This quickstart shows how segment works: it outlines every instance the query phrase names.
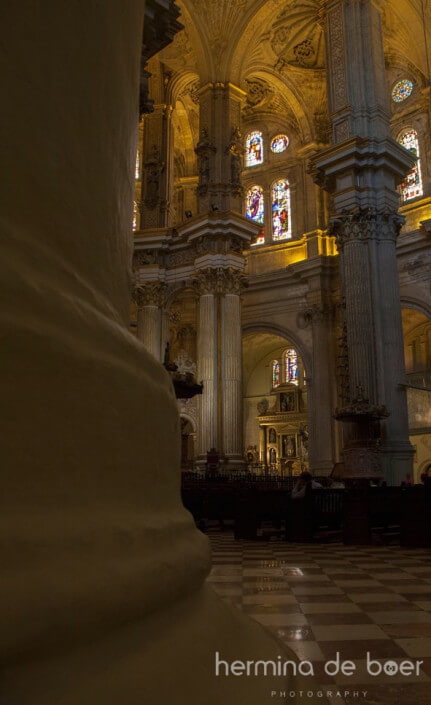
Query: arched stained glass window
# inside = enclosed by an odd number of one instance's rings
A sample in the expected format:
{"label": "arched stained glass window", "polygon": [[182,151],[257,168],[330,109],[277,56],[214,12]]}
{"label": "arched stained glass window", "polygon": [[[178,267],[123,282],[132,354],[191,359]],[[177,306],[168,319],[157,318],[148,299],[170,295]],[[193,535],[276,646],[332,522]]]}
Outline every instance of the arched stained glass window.
{"label": "arched stained glass window", "polygon": [[260,223],[264,224],[264,197],[263,190],[260,186],[256,185],[250,188],[247,192],[246,199],[246,214],[248,218]]}
{"label": "arched stained glass window", "polygon": [[274,359],[272,367],[272,385],[274,389],[280,385],[280,365],[278,361]]}
{"label": "arched stained glass window", "polygon": [[262,132],[258,131],[253,131],[247,136],[246,141],[246,153],[245,158],[246,166],[249,167],[257,165],[263,163],[263,137]]}
{"label": "arched stained glass window", "polygon": [[137,203],[138,202],[134,201],[133,206],[133,210],[132,229],[133,231],[137,230],[138,226],[138,208]]}
{"label": "arched stained glass window", "polygon": [[298,355],[294,349],[287,349],[284,354],[284,362],[285,382],[288,383],[298,384]]}
{"label": "arched stained glass window", "polygon": [[280,153],[284,152],[287,148],[289,144],[289,138],[284,134],[279,134],[272,139],[271,144],[271,151],[274,153]]}
{"label": "arched stained glass window", "polygon": [[274,240],[281,240],[291,238],[291,218],[290,191],[289,182],[285,179],[280,179],[272,186],[272,231]]}
{"label": "arched stained glass window", "polygon": [[391,95],[393,101],[397,103],[403,102],[405,100],[410,96],[413,90],[413,82],[407,79],[402,79],[396,83],[393,87]]}
{"label": "arched stained glass window", "polygon": [[[248,189],[246,196],[246,216],[252,220],[263,225],[264,223],[264,197],[263,190],[260,186],[256,185]],[[262,227],[262,233],[257,238],[253,245],[262,244],[265,240]]]}
{"label": "arched stained glass window", "polygon": [[398,142],[412,153],[416,158],[416,162],[412,169],[410,170],[400,188],[403,202],[407,201],[423,195],[423,188],[421,166],[419,155],[419,144],[417,132],[413,129],[407,129],[398,137]]}

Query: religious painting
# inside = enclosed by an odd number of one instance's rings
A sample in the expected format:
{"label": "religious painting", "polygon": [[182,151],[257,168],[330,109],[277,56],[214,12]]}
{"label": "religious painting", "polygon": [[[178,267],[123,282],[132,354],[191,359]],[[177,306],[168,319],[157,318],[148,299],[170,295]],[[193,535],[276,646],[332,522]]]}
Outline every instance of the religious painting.
{"label": "religious painting", "polygon": [[276,442],[276,432],[274,428],[270,428],[269,431],[269,443],[275,444]]}
{"label": "religious painting", "polygon": [[296,457],[296,439],[295,435],[282,435],[282,458],[291,458]]}
{"label": "religious painting", "polygon": [[295,392],[284,392],[280,394],[280,412],[287,413],[285,412],[290,412],[295,410]]}

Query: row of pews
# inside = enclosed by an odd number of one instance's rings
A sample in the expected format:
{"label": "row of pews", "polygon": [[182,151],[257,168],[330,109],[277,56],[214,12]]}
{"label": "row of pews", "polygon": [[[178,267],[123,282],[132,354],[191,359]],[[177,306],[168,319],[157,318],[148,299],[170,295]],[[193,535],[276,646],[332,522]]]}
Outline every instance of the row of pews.
{"label": "row of pews", "polygon": [[272,535],[294,542],[304,542],[340,540],[349,545],[370,545],[378,543],[399,543],[404,546],[431,547],[431,486],[399,487],[367,487],[347,489],[332,489],[325,487],[311,491],[302,499],[291,499],[291,492],[295,478],[267,478],[246,476],[242,478],[237,476],[207,479],[190,475],[183,478],[182,487],[182,497],[185,507],[190,511],[199,527],[204,530],[211,521],[217,521],[222,526],[233,522],[235,537],[239,539],[254,539],[262,534],[268,537]]}

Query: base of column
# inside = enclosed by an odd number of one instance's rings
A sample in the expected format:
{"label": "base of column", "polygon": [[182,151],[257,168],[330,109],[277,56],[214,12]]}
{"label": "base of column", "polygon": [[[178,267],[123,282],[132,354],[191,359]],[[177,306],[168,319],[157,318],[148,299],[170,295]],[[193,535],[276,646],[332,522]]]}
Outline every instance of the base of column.
{"label": "base of column", "polygon": [[413,465],[414,449],[409,441],[405,442],[381,444],[380,449],[381,465],[384,479],[389,486],[399,486],[408,472],[413,478]]}
{"label": "base of column", "polygon": [[310,464],[310,471],[312,475],[317,476],[328,476],[331,474],[333,467],[333,460],[324,460]]}

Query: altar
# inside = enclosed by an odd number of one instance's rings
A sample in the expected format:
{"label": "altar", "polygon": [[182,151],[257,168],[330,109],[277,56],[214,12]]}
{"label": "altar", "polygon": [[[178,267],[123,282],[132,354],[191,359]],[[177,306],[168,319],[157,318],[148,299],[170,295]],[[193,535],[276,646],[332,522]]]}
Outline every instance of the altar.
{"label": "altar", "polygon": [[263,471],[283,476],[295,476],[308,469],[308,415],[303,403],[302,390],[293,384],[285,384],[279,386],[272,394],[274,401],[273,405],[266,408],[260,408],[260,414],[257,419],[259,424],[259,462]]}

